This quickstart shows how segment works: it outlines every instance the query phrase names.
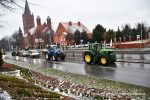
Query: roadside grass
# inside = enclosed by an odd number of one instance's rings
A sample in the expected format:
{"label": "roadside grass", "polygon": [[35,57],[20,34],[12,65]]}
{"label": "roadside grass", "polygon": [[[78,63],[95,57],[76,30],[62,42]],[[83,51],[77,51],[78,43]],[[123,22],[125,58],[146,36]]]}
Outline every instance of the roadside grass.
{"label": "roadside grass", "polygon": [[66,80],[66,81],[70,81],[76,83],[85,85],[90,87],[97,88],[109,91],[116,93],[120,93],[118,92],[125,93],[142,93],[147,95],[150,96],[150,88],[136,85],[132,84],[129,84],[121,82],[114,81],[103,79],[97,78],[93,76],[87,76],[75,74],[67,72],[65,72],[53,69],[48,69],[44,71],[46,72],[42,74],[49,73],[49,75],[52,75],[56,77],[60,78],[60,77]]}
{"label": "roadside grass", "polygon": [[[60,80],[69,81],[73,83],[80,84],[84,85],[88,87],[95,88],[99,89],[103,91],[107,91],[117,94],[130,95],[128,96],[135,97],[141,95],[143,98],[147,98],[143,100],[149,100],[150,98],[150,88],[136,85],[132,84],[129,84],[121,82],[114,81],[103,79],[98,78],[93,76],[87,76],[65,72],[58,70],[50,68],[42,68],[44,69],[40,69],[40,73],[41,73],[46,76],[54,77],[60,79]],[[29,65],[22,65],[23,69],[25,68],[29,68],[30,63]],[[39,67],[38,64],[36,68],[32,68],[33,71],[37,71],[38,66]],[[23,73],[28,74],[29,77],[29,79],[31,74],[30,73],[25,71],[25,72]],[[20,64],[18,63],[16,64],[18,65]],[[33,67],[32,64],[31,66]],[[14,62],[10,62],[12,63]],[[14,63],[15,64],[17,63]],[[21,64],[20,65],[21,67]],[[98,96],[97,97],[98,99]]]}
{"label": "roadside grass", "polygon": [[33,84],[33,81],[32,76],[29,70],[24,68],[19,67],[15,65],[7,63],[5,63],[2,68],[1,70],[0,68],[0,72],[5,72],[10,71],[21,70],[21,75],[23,78],[24,79],[19,79],[11,76],[5,75],[4,75],[0,73],[0,87],[1,89],[6,91],[11,95],[12,99],[17,100],[23,99],[28,100],[34,100],[38,98],[38,100],[40,99],[41,100],[45,99],[52,100],[60,100],[60,98],[62,98],[61,100],[65,100],[65,98],[69,98],[64,96],[63,96],[55,92],[51,92],[43,89],[42,88],[37,86]]}
{"label": "roadside grass", "polygon": [[0,86],[2,89],[7,91],[13,98],[13,99],[17,100],[25,98],[29,97],[27,98],[49,98],[49,99],[51,98],[60,99],[60,95],[56,93],[43,90],[43,89],[32,84],[26,82],[26,81],[19,79],[13,77],[7,76],[0,74]]}

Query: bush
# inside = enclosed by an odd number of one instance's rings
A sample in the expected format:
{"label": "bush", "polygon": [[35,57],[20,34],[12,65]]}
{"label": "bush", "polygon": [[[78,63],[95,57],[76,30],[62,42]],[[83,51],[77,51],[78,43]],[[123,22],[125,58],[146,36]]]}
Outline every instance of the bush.
{"label": "bush", "polygon": [[0,59],[2,59],[2,52],[0,48]]}
{"label": "bush", "polygon": [[13,50],[11,54],[13,55],[11,56],[16,56],[16,52],[14,51]]}
{"label": "bush", "polygon": [[0,69],[2,67],[3,63],[2,55],[2,51],[0,49]]}
{"label": "bush", "polygon": [[25,96],[30,97],[31,95],[31,94],[29,90],[22,88],[18,88],[17,91],[18,95],[22,97],[27,97]]}

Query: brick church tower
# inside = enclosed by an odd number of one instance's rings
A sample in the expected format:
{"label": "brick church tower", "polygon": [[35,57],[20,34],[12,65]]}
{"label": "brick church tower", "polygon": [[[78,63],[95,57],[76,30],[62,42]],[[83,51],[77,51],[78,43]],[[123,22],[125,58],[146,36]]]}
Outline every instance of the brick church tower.
{"label": "brick church tower", "polygon": [[24,31],[24,35],[28,33],[29,33],[29,29],[33,28],[34,26],[34,16],[35,15],[31,14],[29,6],[27,0],[26,0],[25,5],[25,9],[23,15],[22,13],[23,25]]}

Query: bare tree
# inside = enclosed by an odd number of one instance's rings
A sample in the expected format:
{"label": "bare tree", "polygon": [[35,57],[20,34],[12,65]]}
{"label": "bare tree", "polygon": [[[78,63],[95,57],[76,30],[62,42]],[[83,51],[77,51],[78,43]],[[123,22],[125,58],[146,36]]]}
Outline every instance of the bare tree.
{"label": "bare tree", "polygon": [[[24,8],[20,5],[19,5],[18,1],[25,2],[27,0],[0,0],[0,7],[1,7],[5,9],[10,10],[12,11],[16,9],[12,6],[17,6],[21,8]],[[30,4],[35,6],[44,7],[44,6],[30,2],[27,2]]]}
{"label": "bare tree", "polygon": [[0,68],[1,68],[3,64],[2,54],[1,47],[0,49]]}
{"label": "bare tree", "polygon": [[16,0],[0,0],[0,7],[5,8],[3,9],[13,10],[16,8],[12,7],[13,5],[21,7],[20,5],[16,3]]}
{"label": "bare tree", "polygon": [[10,38],[7,36],[5,37],[3,37],[0,41],[0,48],[2,48],[7,51],[10,50],[10,40],[9,42]]}
{"label": "bare tree", "polygon": [[13,42],[14,41],[13,45],[14,43],[13,47],[17,47],[18,49],[22,49],[23,47],[23,43],[24,45],[23,41],[23,37],[21,29],[19,27],[19,31],[15,31],[12,35],[11,37],[12,37]]}
{"label": "bare tree", "polygon": [[68,33],[66,36],[66,38],[65,38],[67,42],[67,44],[72,44],[73,42],[74,35],[72,33]]}

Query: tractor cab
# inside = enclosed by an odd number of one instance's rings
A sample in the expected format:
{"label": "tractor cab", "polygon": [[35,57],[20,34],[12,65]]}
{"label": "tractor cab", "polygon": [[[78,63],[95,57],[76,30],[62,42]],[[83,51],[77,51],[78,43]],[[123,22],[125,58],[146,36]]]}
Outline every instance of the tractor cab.
{"label": "tractor cab", "polygon": [[89,45],[89,49],[83,53],[83,57],[84,61],[88,64],[91,64],[95,62],[98,62],[103,65],[107,65],[109,63],[114,63],[116,60],[116,56],[112,50],[106,49],[102,49],[102,44],[98,43],[92,43],[90,44]]}
{"label": "tractor cab", "polygon": [[98,53],[98,51],[102,49],[102,44],[98,43],[91,43],[93,44],[89,44],[89,50],[93,51],[93,53]]}

